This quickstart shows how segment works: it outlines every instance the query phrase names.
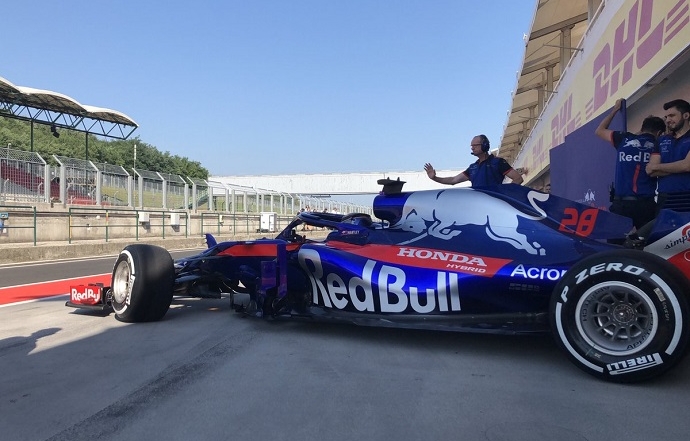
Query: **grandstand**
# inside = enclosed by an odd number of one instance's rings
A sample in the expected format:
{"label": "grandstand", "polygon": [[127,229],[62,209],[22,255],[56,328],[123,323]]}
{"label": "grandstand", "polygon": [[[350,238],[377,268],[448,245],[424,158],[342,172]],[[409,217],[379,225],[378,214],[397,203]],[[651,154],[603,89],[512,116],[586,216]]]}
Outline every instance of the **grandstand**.
{"label": "grandstand", "polygon": [[[13,149],[9,146],[0,148],[0,203],[58,203],[65,207],[75,205],[114,206],[126,208],[140,208],[221,211],[227,213],[273,211],[283,214],[295,213],[310,197],[273,190],[258,190],[254,187],[221,183],[168,174],[152,170],[133,169],[131,174],[122,167],[109,164],[100,164],[87,160],[54,155],[52,159],[58,166],[52,166],[33,149],[33,128],[35,124],[50,126],[54,136],[58,129],[72,130],[109,138],[126,139],[136,130],[137,124],[123,113],[99,107],[83,105],[64,94],[16,85],[0,76],[0,116],[28,121],[32,127],[31,152]],[[312,205],[324,210],[337,205],[345,211],[347,204],[326,199],[312,201]],[[367,211],[367,207],[356,207],[357,211]]]}

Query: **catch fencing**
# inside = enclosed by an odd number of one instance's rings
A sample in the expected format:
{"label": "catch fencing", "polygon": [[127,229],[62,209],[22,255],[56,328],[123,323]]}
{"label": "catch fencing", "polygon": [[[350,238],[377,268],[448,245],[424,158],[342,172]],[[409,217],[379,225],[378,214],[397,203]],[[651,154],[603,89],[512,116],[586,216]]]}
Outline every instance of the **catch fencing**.
{"label": "catch fencing", "polygon": [[49,167],[44,159],[37,152],[29,152],[7,148],[0,148],[0,203],[34,203],[44,201],[50,198],[50,182]]}
{"label": "catch fencing", "polygon": [[273,212],[278,215],[291,216],[297,213],[301,207],[310,206],[315,211],[336,210],[342,212],[369,212],[369,208],[341,202],[309,197],[303,195],[236,185],[136,168],[129,171],[121,166],[56,155],[52,155],[47,162],[39,153],[8,148],[0,148],[0,203],[49,203],[66,207],[77,206],[126,207],[133,209],[151,209],[184,210],[195,213],[205,211],[229,213],[259,214],[263,212]]}

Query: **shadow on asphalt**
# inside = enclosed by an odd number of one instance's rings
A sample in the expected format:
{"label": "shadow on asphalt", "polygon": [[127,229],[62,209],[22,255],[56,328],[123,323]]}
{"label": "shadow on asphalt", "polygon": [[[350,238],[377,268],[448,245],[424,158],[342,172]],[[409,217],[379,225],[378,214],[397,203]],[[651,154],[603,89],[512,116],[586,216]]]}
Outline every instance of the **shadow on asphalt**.
{"label": "shadow on asphalt", "polygon": [[[573,375],[587,375],[574,366],[556,344],[551,333],[518,334],[471,333],[467,332],[407,329],[358,325],[336,322],[312,321],[308,319],[289,319],[269,320],[246,316],[231,309],[229,298],[207,299],[176,297],[164,318],[159,322],[155,322],[156,327],[175,327],[177,323],[214,317],[220,314],[227,315],[228,322],[240,320],[267,339],[272,335],[290,339],[313,338],[315,334],[332,342],[372,344],[390,349],[397,347],[418,351],[425,351],[451,353],[464,356],[477,355],[489,360],[509,359],[548,365],[558,369],[570,369]],[[658,378],[640,383],[645,385],[678,383],[684,387],[690,379],[690,357],[685,357],[675,368]],[[98,313],[75,310],[71,312],[80,315],[98,315]],[[131,324],[134,328],[153,325],[149,323]],[[116,320],[113,313],[103,320]]]}

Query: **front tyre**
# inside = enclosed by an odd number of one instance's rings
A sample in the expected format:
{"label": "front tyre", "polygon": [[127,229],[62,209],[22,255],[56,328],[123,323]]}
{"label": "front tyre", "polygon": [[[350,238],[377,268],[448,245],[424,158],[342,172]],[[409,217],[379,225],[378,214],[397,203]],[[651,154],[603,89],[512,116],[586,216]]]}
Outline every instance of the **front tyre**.
{"label": "front tyre", "polygon": [[685,353],[688,345],[689,309],[686,293],[690,292],[690,282],[677,268],[658,256],[634,250],[614,250],[593,255],[577,263],[564,276],[554,290],[550,304],[551,327],[558,344],[578,367],[595,376],[612,382],[635,382],[658,376],[675,365]]}
{"label": "front tyre", "polygon": [[161,247],[145,244],[135,244],[126,246],[120,253],[113,269],[112,282],[112,298],[111,303],[117,319],[126,322],[135,322],[158,321],[166,314],[172,300],[175,276],[173,261],[168,251]]}

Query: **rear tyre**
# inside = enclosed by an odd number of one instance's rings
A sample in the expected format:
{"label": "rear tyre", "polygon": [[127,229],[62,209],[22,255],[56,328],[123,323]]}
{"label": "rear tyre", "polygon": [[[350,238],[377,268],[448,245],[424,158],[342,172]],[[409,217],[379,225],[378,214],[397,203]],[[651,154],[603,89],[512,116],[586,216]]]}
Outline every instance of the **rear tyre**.
{"label": "rear tyre", "polygon": [[636,382],[657,376],[671,368],[685,355],[688,344],[689,308],[686,293],[690,292],[688,280],[677,268],[658,256],[636,250],[616,250],[593,255],[574,265],[562,278],[552,294],[550,309],[551,328],[558,344],[578,367],[595,376],[611,382]]}
{"label": "rear tyre", "polygon": [[161,247],[145,244],[133,244],[124,248],[118,257],[113,270],[112,281],[112,306],[117,319],[126,322],[135,322],[158,321],[166,314],[172,300],[175,275],[173,261],[168,251]]}

